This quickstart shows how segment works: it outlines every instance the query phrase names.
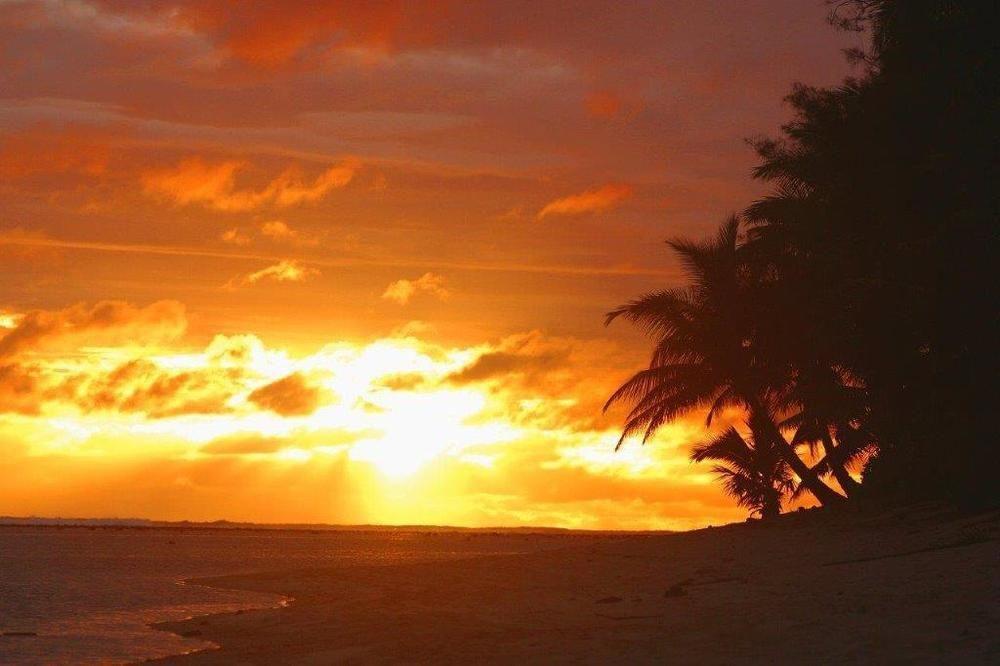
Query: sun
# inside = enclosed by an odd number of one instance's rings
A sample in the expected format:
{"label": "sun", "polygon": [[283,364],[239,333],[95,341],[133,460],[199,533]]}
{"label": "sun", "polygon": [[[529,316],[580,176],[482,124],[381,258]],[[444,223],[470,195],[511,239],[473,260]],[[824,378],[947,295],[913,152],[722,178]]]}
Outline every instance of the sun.
{"label": "sun", "polygon": [[485,407],[487,400],[483,394],[474,390],[441,389],[423,393],[411,392],[371,396],[371,403],[377,411],[372,421],[381,432],[382,436],[361,441],[353,446],[350,453],[351,459],[371,463],[382,473],[391,478],[410,476],[432,461],[448,453],[455,453],[481,439],[481,428],[468,422]]}

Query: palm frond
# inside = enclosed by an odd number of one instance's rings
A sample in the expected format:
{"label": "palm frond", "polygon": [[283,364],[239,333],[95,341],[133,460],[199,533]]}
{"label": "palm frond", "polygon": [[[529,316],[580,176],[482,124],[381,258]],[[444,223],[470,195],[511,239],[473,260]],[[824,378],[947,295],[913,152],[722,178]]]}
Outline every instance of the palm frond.
{"label": "palm frond", "polygon": [[681,320],[692,306],[690,294],[684,289],[673,288],[651,292],[622,305],[606,314],[605,321],[606,326],[621,317],[627,319],[648,334],[668,334],[675,326],[677,321]]}

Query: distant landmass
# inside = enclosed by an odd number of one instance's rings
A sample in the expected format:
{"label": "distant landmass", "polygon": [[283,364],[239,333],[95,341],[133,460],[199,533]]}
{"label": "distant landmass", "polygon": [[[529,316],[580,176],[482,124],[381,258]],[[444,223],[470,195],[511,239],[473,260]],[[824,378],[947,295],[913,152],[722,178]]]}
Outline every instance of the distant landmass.
{"label": "distant landmass", "polygon": [[[521,526],[517,527],[472,527],[429,525],[388,525],[372,524],[346,525],[315,523],[257,523],[222,520],[200,522],[196,521],[163,521],[140,518],[85,518],[0,516],[0,527],[17,526],[62,527],[127,528],[158,528],[273,530],[329,531],[409,531],[432,532],[493,532],[516,533],[562,533],[585,532],[591,534],[607,533],[622,534],[644,533],[647,531],[620,531]],[[665,534],[671,531],[660,530],[649,533]]]}

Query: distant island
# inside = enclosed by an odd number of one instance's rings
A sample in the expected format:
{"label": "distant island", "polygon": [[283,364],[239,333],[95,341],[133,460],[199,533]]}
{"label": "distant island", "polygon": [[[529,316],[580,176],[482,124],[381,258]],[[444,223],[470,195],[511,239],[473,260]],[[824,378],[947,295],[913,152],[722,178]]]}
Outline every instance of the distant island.
{"label": "distant island", "polygon": [[540,526],[512,526],[478,527],[410,524],[402,525],[366,524],[350,525],[315,523],[257,523],[222,520],[210,521],[164,521],[140,518],[85,518],[0,516],[0,528],[15,526],[48,527],[132,528],[179,529],[277,530],[296,531],[357,531],[444,532],[500,533],[546,533],[569,534],[577,533],[598,534],[629,534],[636,533],[667,534],[674,533],[668,530],[645,531],[590,530]]}

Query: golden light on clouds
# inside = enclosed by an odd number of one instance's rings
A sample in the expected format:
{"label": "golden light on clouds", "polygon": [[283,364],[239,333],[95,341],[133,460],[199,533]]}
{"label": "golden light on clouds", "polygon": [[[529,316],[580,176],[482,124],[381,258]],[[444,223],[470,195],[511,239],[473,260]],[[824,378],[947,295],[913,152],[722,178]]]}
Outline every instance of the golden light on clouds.
{"label": "golden light on clouds", "polygon": [[253,241],[249,236],[243,233],[238,228],[231,228],[226,230],[220,235],[220,239],[224,242],[239,246],[244,246],[249,244]]}
{"label": "golden light on clouds", "polygon": [[537,216],[540,220],[553,215],[578,215],[597,212],[619,205],[633,195],[634,190],[632,186],[625,184],[609,184],[601,187],[557,199],[545,205],[539,212]]}
{"label": "golden light on clouds", "polygon": [[282,260],[280,262],[249,273],[227,283],[227,287],[232,288],[236,286],[250,286],[262,281],[287,282],[302,282],[320,274],[319,270],[302,264],[294,260]]}
{"label": "golden light on clouds", "polygon": [[[250,466],[260,476],[287,465],[335,466],[370,499],[388,503],[382,508],[398,520],[475,523],[486,505],[491,519],[506,524],[518,523],[517,497],[543,521],[564,523],[567,510],[575,512],[574,525],[608,525],[598,512],[589,513],[582,498],[547,509],[515,485],[519,478],[538,477],[533,484],[562,483],[565,476],[585,487],[631,479],[653,481],[687,465],[681,445],[698,427],[679,425],[667,429],[664,441],[677,458],[671,463],[652,447],[613,452],[615,423],[598,423],[599,405],[609,380],[605,344],[550,337],[534,331],[475,346],[442,346],[405,334],[364,342],[332,342],[302,356],[267,346],[257,335],[216,335],[202,350],[186,350],[171,343],[188,324],[180,304],[165,301],[144,307],[115,302],[80,304],[58,311],[5,314],[0,371],[0,440],[8,464],[30,464],[40,471],[57,465],[70,480],[84,479],[93,465],[125,464],[132,470],[167,461],[177,469],[175,482],[190,489],[200,484],[184,468]],[[231,509],[233,517],[291,520],[299,509],[276,496],[264,503]],[[322,491],[308,517],[330,521],[379,520],[381,515],[324,513],[322,498],[332,488]],[[631,525],[682,525],[685,520],[638,513],[625,521]],[[391,498],[400,483],[419,486],[435,509],[416,496],[401,504]],[[143,477],[123,472],[121,492],[156,492]],[[47,495],[44,488],[30,498],[0,493],[0,499],[26,508],[42,505]],[[458,503],[445,510],[435,502],[451,492]],[[179,518],[165,504],[159,515]],[[471,489],[467,473],[480,480]]]}
{"label": "golden light on clouds", "polygon": [[306,179],[298,168],[289,167],[260,189],[237,189],[236,175],[248,165],[241,161],[226,161],[214,164],[207,163],[197,157],[182,160],[174,167],[152,171],[142,176],[143,189],[152,196],[160,196],[181,205],[200,203],[220,211],[237,212],[254,210],[268,205],[282,207],[317,201],[329,193],[350,183],[359,165],[355,159],[345,160],[341,165],[330,167],[311,180]]}
{"label": "golden light on clouds", "polygon": [[276,242],[301,246],[316,246],[320,242],[318,238],[306,236],[299,231],[291,227],[285,222],[281,220],[272,220],[262,224],[260,228],[260,234]]}
{"label": "golden light on clouds", "polygon": [[403,305],[407,304],[416,294],[427,294],[441,300],[449,299],[450,293],[445,284],[445,279],[441,276],[428,272],[413,280],[403,279],[395,281],[389,285],[382,294],[382,298]]}

